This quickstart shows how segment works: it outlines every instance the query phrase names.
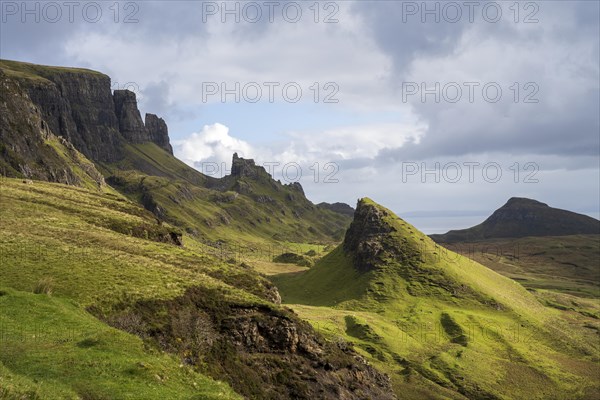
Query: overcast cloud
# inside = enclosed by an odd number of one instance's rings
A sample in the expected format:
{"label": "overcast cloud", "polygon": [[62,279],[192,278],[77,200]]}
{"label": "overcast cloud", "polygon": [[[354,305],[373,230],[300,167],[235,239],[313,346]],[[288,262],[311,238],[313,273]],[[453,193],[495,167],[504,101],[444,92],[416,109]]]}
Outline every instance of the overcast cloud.
{"label": "overcast cloud", "polygon": [[[369,196],[396,211],[427,232],[465,227],[514,196],[523,196],[598,217],[600,132],[599,3],[593,1],[475,2],[471,10],[461,2],[427,2],[427,7],[440,13],[423,15],[422,2],[320,2],[317,23],[313,3],[280,2],[271,21],[264,3],[228,2],[228,7],[240,7],[240,23],[231,14],[223,24],[219,2],[182,1],[178,2],[99,2],[103,17],[93,24],[80,11],[92,2],[81,2],[69,22],[66,8],[55,23],[48,22],[49,2],[29,2],[30,9],[40,8],[40,22],[22,12],[21,2],[1,2],[0,57],[45,64],[89,67],[110,74],[115,88],[127,86],[137,92],[142,110],[162,115],[169,125],[176,155],[199,170],[207,163],[228,164],[234,151],[263,163],[280,163],[280,168],[273,171],[278,179],[285,179],[284,165],[295,162],[303,169],[301,180],[311,201],[344,201],[353,205],[358,197]],[[256,104],[247,100],[256,92],[250,91],[237,102],[233,96],[207,95],[202,91],[212,82],[231,88],[255,82],[264,95]],[[302,88],[302,96],[294,104],[282,94],[281,87],[291,82]],[[255,16],[253,4],[261,5],[262,17],[255,23],[246,21]],[[271,103],[264,82],[278,83]],[[298,6],[303,12],[298,22],[289,22]],[[438,94],[422,95],[422,88],[434,89],[439,84]],[[462,178],[451,183],[458,164]],[[500,168],[502,177],[494,182],[494,168]],[[438,166],[438,173],[423,173]],[[469,167],[476,178],[468,180]]]}

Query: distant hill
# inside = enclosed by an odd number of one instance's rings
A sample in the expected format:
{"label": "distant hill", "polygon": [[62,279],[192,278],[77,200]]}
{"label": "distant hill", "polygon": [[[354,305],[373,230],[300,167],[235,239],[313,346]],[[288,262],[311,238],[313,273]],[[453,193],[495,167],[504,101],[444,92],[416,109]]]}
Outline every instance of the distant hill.
{"label": "distant hill", "polygon": [[588,216],[561,209],[553,208],[544,203],[530,199],[513,197],[504,205],[496,211],[482,223],[471,228],[459,230],[452,230],[444,234],[434,234],[429,236],[438,243],[451,243],[476,241],[495,238],[518,238],[532,236],[560,236],[582,234],[600,234],[600,221]]}
{"label": "distant hill", "polygon": [[330,210],[340,214],[352,217],[354,215],[355,209],[345,203],[335,202],[337,203],[329,203],[323,202],[316,205],[320,208],[321,208]]}

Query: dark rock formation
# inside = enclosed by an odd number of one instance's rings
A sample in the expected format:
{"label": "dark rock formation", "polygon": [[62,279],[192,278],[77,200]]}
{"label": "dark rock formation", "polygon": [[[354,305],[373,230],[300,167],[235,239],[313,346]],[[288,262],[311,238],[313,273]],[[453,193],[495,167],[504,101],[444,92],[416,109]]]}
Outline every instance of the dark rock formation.
{"label": "dark rock formation", "polygon": [[144,126],[136,101],[135,93],[125,90],[116,90],[113,97],[109,76],[90,70],[43,66],[0,59],[0,70],[4,71],[6,79],[13,81],[24,91],[40,113],[41,118],[49,131],[68,140],[75,148],[92,161],[102,163],[111,163],[121,160],[124,156],[123,147],[126,142],[135,143],[154,142],[159,146],[172,154],[172,149],[169,143],[167,126],[163,120],[153,115],[148,117],[149,127]]}
{"label": "dark rock formation", "polygon": [[122,139],[119,133],[117,121],[113,111],[114,108],[110,86],[110,77],[97,73],[91,73],[67,72],[60,69],[36,69],[37,74],[46,79],[26,79],[20,80],[20,84],[27,92],[32,101],[39,109],[44,120],[54,134],[65,138],[87,157],[95,161],[110,162],[117,160],[121,157],[121,145]]}
{"label": "dark rock formation", "polygon": [[412,263],[420,259],[419,249],[412,244],[412,238],[398,238],[391,235],[398,230],[388,221],[398,217],[369,200],[363,199],[358,202],[353,221],[346,233],[343,244],[344,251],[351,255],[355,267],[360,271],[365,272],[375,269],[379,266],[385,264],[386,260],[394,260],[403,264]]}
{"label": "dark rock formation", "polygon": [[293,182],[288,185],[290,189],[297,192],[303,196],[304,198],[305,196],[305,194],[302,185],[298,182]]}
{"label": "dark rock formation", "polygon": [[217,379],[226,381],[239,393],[247,398],[267,400],[294,399],[314,400],[365,399],[391,400],[396,398],[392,392],[389,378],[373,368],[346,343],[329,342],[320,337],[308,323],[300,320],[292,311],[273,306],[244,304],[225,298],[221,290],[192,287],[181,296],[172,300],[142,301],[131,307],[127,306],[111,315],[98,315],[110,324],[150,340],[163,350],[180,355],[184,362]]}
{"label": "dark rock formation", "polygon": [[128,90],[114,90],[114,106],[115,114],[117,118],[120,132],[126,140],[132,143],[143,143],[149,140],[149,135],[142,120],[141,115],[137,107],[137,102],[135,93]]}
{"label": "dark rock formation", "polygon": [[56,136],[38,108],[31,100],[28,94],[21,86],[17,80],[11,79],[0,69],[0,140],[0,174],[10,177],[26,178],[73,185],[83,185],[84,181],[92,183],[99,188],[104,186],[104,179],[98,170],[65,138]]}
{"label": "dark rock formation", "polygon": [[169,139],[168,132],[168,128],[164,120],[158,117],[154,114],[149,114],[147,113],[145,117],[145,126],[148,132],[148,139],[167,151],[169,154],[173,155],[173,150]]}
{"label": "dark rock formation", "polygon": [[264,178],[270,179],[270,176],[262,166],[256,166],[254,159],[248,159],[240,158],[237,153],[234,153],[232,159],[231,176],[239,178],[244,177],[257,180],[257,179]]}
{"label": "dark rock formation", "polygon": [[464,242],[498,238],[517,238],[531,236],[557,236],[581,234],[600,234],[600,221],[588,216],[565,210],[557,209],[535,200],[515,197],[508,200],[506,204],[497,210],[481,224],[468,229],[450,231],[442,235],[431,235],[430,237],[437,242],[444,243]]}
{"label": "dark rock formation", "polygon": [[354,264],[359,270],[366,271],[376,268],[384,251],[384,247],[381,239],[388,235],[394,228],[382,219],[388,215],[385,210],[379,208],[366,203],[360,200],[354,214],[354,219],[347,232],[343,244],[343,248],[345,252],[352,254],[353,258]]}

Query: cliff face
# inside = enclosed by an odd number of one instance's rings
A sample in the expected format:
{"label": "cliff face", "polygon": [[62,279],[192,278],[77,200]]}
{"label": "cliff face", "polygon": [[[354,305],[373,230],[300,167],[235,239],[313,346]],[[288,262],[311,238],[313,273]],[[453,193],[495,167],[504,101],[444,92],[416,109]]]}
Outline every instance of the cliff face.
{"label": "cliff face", "polygon": [[69,141],[87,157],[95,161],[104,162],[112,162],[121,158],[121,150],[122,140],[115,115],[109,77],[105,75],[93,73],[68,72],[48,70],[40,70],[39,75],[45,80],[29,79],[20,80],[20,84],[40,111],[44,119],[53,133],[63,137]]}
{"label": "cliff face", "polygon": [[389,211],[370,200],[365,198],[358,201],[353,221],[347,231],[342,245],[345,252],[350,255],[357,270],[364,272],[373,270],[393,260],[404,265],[416,265],[422,257],[419,251],[421,237],[404,222]]}
{"label": "cliff face", "polygon": [[169,142],[166,124],[158,118],[150,118],[151,127],[147,128],[142,121],[134,92],[119,90],[112,94],[109,76],[93,71],[67,68],[49,67],[3,60],[0,64],[0,69],[4,71],[7,78],[16,82],[40,112],[41,117],[52,133],[65,139],[88,158],[96,162],[107,163],[119,161],[124,157],[123,147],[127,142],[134,143],[153,142],[172,154],[172,150]]}
{"label": "cliff face", "polygon": [[173,150],[170,144],[168,133],[168,129],[165,121],[154,114],[146,114],[145,119],[145,126],[148,131],[149,140],[153,142],[171,154],[173,154]]}
{"label": "cliff face", "polygon": [[[104,186],[104,178],[91,162],[87,159],[65,138],[54,135],[51,127],[40,110],[33,102],[17,81],[8,76],[0,69],[0,127],[0,168],[2,175],[13,177],[33,179],[94,188],[100,188]],[[56,108],[62,105],[56,102]]]}
{"label": "cliff face", "polygon": [[[389,377],[377,371],[355,352],[351,344],[328,342],[316,333],[310,325],[288,310],[269,306],[258,306],[229,300],[218,291],[197,286],[187,289],[184,294],[172,300],[160,301],[141,301],[130,307],[121,307],[124,311],[115,311],[108,315],[97,315],[113,326],[148,339],[165,351],[179,355],[184,363],[194,368],[200,367],[213,378],[226,381],[245,398],[270,400],[291,399],[357,400],[362,399],[395,400]],[[125,321],[139,321],[133,326]]]}
{"label": "cliff face", "polygon": [[127,90],[115,90],[113,95],[114,101],[114,107],[116,118],[117,116],[119,130],[124,138],[131,143],[142,143],[148,140],[148,134],[143,122],[139,111],[137,107],[136,94]]}
{"label": "cliff face", "polygon": [[115,90],[113,95],[114,101],[115,114],[118,121],[119,130],[122,136],[130,143],[136,143],[153,142],[165,150],[172,155],[173,151],[169,139],[167,126],[164,120],[153,114],[146,114],[145,119],[145,124],[142,120],[140,112],[137,106],[137,102],[135,93],[127,90]]}

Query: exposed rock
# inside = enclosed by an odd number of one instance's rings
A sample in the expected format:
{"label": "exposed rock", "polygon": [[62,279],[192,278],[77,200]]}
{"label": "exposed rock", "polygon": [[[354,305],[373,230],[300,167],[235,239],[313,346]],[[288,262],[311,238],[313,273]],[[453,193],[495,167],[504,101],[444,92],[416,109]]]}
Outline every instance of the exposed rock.
{"label": "exposed rock", "polygon": [[359,200],[354,216],[354,219],[346,233],[343,244],[344,251],[352,256],[355,267],[361,271],[369,271],[384,263],[386,258],[392,258],[403,263],[419,257],[419,251],[406,240],[399,240],[389,235],[397,229],[385,219],[396,218],[385,209],[368,200]]}
{"label": "exposed rock", "polygon": [[83,185],[84,181],[95,184],[100,188],[105,184],[102,176],[95,166],[80,153],[75,148],[67,139],[56,136],[38,108],[31,100],[28,93],[22,86],[22,81],[9,78],[3,70],[0,62],[0,121],[0,174],[4,176],[48,181],[72,185]]}
{"label": "exposed rock", "polygon": [[272,204],[276,203],[276,200],[269,196],[263,195],[256,195],[258,196],[253,196],[254,200],[259,203],[263,204],[267,204],[268,203]]}
{"label": "exposed rock", "polygon": [[[142,301],[127,311],[100,316],[112,325],[151,340],[162,349],[180,355],[184,362],[217,379],[225,380],[239,393],[248,398],[267,400],[294,399],[332,399],[373,399],[384,400],[396,398],[392,391],[389,378],[372,367],[361,357],[355,353],[350,345],[325,341],[308,323],[301,320],[291,311],[277,307],[233,303],[217,290],[195,287],[187,290],[184,295],[172,300]],[[134,325],[123,321],[135,321]]]}
{"label": "exposed rock", "polygon": [[41,113],[42,118],[54,134],[65,138],[87,157],[95,161],[108,162],[116,161],[122,157],[121,149],[122,138],[119,133],[117,120],[115,115],[109,76],[92,71],[74,72],[67,69],[44,67],[20,63],[7,64],[3,60],[1,67],[8,65],[19,69],[23,64],[44,79],[20,79],[19,81]]}
{"label": "exposed rock", "polygon": [[153,142],[162,148],[166,150],[169,154],[173,155],[173,150],[169,139],[168,132],[168,128],[164,120],[158,117],[154,114],[149,114],[147,113],[145,117],[145,126],[148,132],[149,140]]}
{"label": "exposed rock", "polygon": [[143,122],[139,111],[137,107],[137,102],[135,93],[128,90],[114,90],[114,107],[119,126],[119,130],[125,139],[132,143],[143,143],[149,140],[149,135]]}
{"label": "exposed rock", "polygon": [[231,176],[239,178],[244,177],[252,179],[266,178],[270,180],[270,176],[262,166],[256,166],[254,159],[248,159],[240,158],[237,153],[234,153],[232,159]]}
{"label": "exposed rock", "polygon": [[[116,90],[113,96],[109,76],[90,70],[43,66],[32,64],[3,60],[0,63],[0,70],[5,71],[3,76],[14,84],[18,84],[38,110],[41,118],[40,129],[65,138],[80,152],[94,162],[109,163],[121,160],[124,156],[123,147],[127,141],[133,143],[155,142],[159,146],[172,154],[172,149],[169,142],[167,126],[163,120],[151,114],[148,115],[148,128],[143,123],[137,106],[135,93],[127,90]],[[25,121],[15,121],[16,127]],[[17,113],[13,118],[22,114]]]}
{"label": "exposed rock", "polygon": [[303,196],[301,197],[305,197],[305,196],[303,188],[299,182],[293,182],[289,184],[290,189],[291,189],[294,191],[298,192]]}

